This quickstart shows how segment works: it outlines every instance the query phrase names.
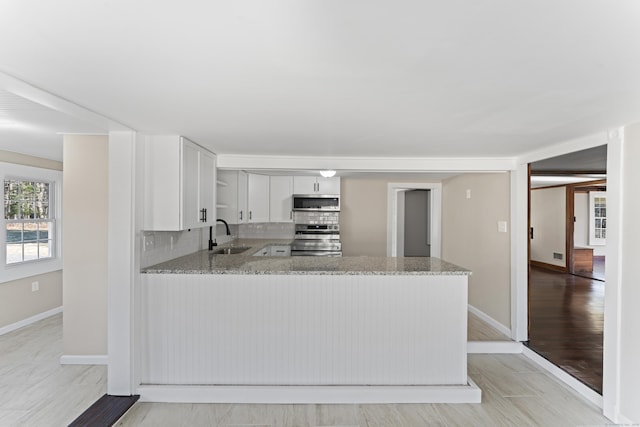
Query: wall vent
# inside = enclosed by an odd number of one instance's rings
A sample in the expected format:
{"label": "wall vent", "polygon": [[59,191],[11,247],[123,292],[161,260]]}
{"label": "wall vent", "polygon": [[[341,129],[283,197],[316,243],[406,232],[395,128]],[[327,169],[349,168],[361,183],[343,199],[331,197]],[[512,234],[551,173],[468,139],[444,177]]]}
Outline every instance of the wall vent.
{"label": "wall vent", "polygon": [[563,254],[561,253],[555,253],[554,251],[553,256],[554,259],[562,260],[563,258]]}

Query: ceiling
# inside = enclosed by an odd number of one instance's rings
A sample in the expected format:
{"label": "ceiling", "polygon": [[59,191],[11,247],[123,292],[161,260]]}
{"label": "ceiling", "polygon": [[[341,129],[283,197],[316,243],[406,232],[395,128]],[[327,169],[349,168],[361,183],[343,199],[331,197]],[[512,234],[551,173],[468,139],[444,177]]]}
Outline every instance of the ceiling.
{"label": "ceiling", "polygon": [[[394,1],[386,0],[275,0],[193,1],[172,2],[113,0],[106,1],[60,0],[53,2],[1,1],[0,22],[0,71],[142,132],[182,134],[220,154],[386,157],[479,157],[512,156],[640,120],[640,1],[577,0],[518,2],[510,0]],[[61,158],[61,149],[51,151],[52,131],[86,131],[81,123],[71,124],[63,115],[58,126],[38,108],[19,110],[0,102],[0,122],[37,122],[43,126],[30,132],[0,126],[0,149],[32,149],[47,158]]]}
{"label": "ceiling", "polygon": [[603,145],[596,147],[578,151],[531,163],[531,172],[537,174],[560,173],[570,174],[574,173],[584,173],[589,174],[606,173],[607,167],[607,146]]}

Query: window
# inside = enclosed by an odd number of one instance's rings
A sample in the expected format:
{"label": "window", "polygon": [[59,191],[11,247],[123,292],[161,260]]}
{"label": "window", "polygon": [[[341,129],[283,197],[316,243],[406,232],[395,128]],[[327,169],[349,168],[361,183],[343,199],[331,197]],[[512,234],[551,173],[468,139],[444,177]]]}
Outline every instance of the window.
{"label": "window", "polygon": [[607,215],[606,210],[606,192],[589,192],[589,208],[590,212],[589,227],[589,244],[593,246],[598,245],[606,245],[606,233],[607,235],[606,219]]}
{"label": "window", "polygon": [[6,261],[7,265],[43,259],[51,259],[54,255],[54,240],[55,220],[52,209],[52,183],[44,181],[4,178],[4,215],[6,226]]}

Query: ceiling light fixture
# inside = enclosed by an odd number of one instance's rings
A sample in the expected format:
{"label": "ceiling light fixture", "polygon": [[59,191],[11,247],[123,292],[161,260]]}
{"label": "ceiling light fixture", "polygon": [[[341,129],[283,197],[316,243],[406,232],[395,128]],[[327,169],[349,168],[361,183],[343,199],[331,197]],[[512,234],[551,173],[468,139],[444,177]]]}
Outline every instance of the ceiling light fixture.
{"label": "ceiling light fixture", "polygon": [[336,171],[334,170],[324,170],[320,171],[321,176],[328,178],[333,177],[336,173]]}

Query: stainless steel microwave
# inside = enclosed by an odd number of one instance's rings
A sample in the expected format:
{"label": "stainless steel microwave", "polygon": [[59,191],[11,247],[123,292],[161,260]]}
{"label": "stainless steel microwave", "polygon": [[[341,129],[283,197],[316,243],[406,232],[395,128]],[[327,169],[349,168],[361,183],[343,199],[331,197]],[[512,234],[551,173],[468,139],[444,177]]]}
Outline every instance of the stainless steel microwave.
{"label": "stainless steel microwave", "polygon": [[340,211],[340,195],[316,194],[293,194],[293,211],[324,211],[335,212]]}

